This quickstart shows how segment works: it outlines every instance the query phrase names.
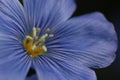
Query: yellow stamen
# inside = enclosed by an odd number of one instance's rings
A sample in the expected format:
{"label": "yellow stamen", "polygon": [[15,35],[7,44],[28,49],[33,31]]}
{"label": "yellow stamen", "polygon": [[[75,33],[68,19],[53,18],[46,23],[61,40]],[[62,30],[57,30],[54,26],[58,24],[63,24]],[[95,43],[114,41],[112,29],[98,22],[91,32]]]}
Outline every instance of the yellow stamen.
{"label": "yellow stamen", "polygon": [[50,29],[48,28],[47,27],[46,32],[50,32]]}
{"label": "yellow stamen", "polygon": [[53,34],[49,34],[49,37],[54,37],[54,35]]}
{"label": "yellow stamen", "polygon": [[23,41],[23,45],[27,52],[31,57],[35,57],[43,54],[47,52],[47,47],[45,46],[45,42],[47,37],[53,37],[53,34],[50,34],[46,33],[41,36],[42,37],[37,36],[37,32],[40,32],[40,28],[37,28],[33,27],[32,37],[31,35],[27,35]]}
{"label": "yellow stamen", "polygon": [[43,45],[42,48],[44,51],[47,51],[47,49],[45,45]]}
{"label": "yellow stamen", "polygon": [[33,38],[36,37],[37,30],[34,26],[33,29]]}

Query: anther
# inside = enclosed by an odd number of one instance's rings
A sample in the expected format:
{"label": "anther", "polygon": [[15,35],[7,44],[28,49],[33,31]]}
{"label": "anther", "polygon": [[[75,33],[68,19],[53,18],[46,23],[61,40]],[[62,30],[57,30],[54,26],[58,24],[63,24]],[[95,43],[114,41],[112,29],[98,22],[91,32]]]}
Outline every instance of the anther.
{"label": "anther", "polygon": [[27,39],[33,40],[33,38],[31,36],[27,35],[26,38]]}
{"label": "anther", "polygon": [[47,51],[47,49],[45,45],[43,45],[42,48],[44,51]]}
{"label": "anther", "polygon": [[24,40],[23,43],[24,46],[26,50],[31,57],[35,57],[43,54],[47,52],[47,48],[45,44],[47,38],[55,36],[53,34],[47,33],[51,31],[50,30],[49,28],[46,29],[46,33],[39,37],[38,34],[40,32],[40,28],[33,27],[32,32],[32,34],[31,35],[27,35]]}
{"label": "anther", "polygon": [[33,38],[35,38],[37,33],[37,31],[35,27],[33,27]]}
{"label": "anther", "polygon": [[46,32],[50,32],[50,29],[48,28],[47,27]]}
{"label": "anther", "polygon": [[54,37],[54,35],[53,34],[49,34],[49,37]]}

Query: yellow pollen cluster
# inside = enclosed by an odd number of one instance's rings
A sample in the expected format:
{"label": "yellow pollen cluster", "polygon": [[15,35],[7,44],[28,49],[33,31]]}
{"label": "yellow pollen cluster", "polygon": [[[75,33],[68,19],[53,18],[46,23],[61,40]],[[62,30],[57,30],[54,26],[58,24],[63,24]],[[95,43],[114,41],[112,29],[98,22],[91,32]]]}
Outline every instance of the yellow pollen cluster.
{"label": "yellow pollen cluster", "polygon": [[31,57],[35,57],[43,54],[46,52],[47,52],[47,48],[45,44],[46,38],[51,37],[55,36],[53,34],[49,34],[47,33],[51,30],[49,29],[50,28],[46,29],[46,33],[39,37],[40,36],[36,36],[39,34],[36,34],[40,32],[40,28],[37,28],[33,27],[32,34],[33,35],[27,35],[23,41],[24,48],[25,48],[27,52]]}

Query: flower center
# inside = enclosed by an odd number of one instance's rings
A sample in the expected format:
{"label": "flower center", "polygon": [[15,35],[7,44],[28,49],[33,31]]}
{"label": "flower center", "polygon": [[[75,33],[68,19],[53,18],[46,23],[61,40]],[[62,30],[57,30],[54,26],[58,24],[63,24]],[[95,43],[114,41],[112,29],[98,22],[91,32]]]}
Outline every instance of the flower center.
{"label": "flower center", "polygon": [[46,38],[55,36],[52,34],[47,33],[51,30],[48,28],[46,29],[46,33],[42,35],[41,35],[39,38],[38,33],[40,33],[40,28],[37,28],[33,27],[32,31],[32,35],[27,35],[23,41],[24,48],[25,48],[28,53],[31,57],[35,57],[43,54],[46,52],[47,52],[47,48],[45,44]]}

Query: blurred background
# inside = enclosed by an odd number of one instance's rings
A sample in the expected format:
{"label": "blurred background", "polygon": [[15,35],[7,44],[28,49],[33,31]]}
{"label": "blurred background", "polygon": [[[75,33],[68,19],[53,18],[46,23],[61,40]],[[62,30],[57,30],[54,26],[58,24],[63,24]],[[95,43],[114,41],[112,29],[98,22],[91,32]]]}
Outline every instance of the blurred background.
{"label": "blurred background", "polygon": [[[115,27],[115,29],[117,33],[119,41],[120,41],[120,3],[116,0],[76,0],[77,5],[77,9],[73,16],[77,16],[85,14],[91,12],[97,11],[101,12],[105,15],[107,19],[113,23]],[[97,75],[98,80],[120,80],[120,47],[119,47],[116,53],[117,56],[115,61],[111,64],[112,65],[106,68],[95,70]],[[118,43],[119,44],[120,46],[120,43]]]}
{"label": "blurred background", "polygon": [[[76,0],[77,8],[77,9],[73,15],[73,16],[77,16],[84,15],[84,14],[96,11],[102,12],[106,17],[106,18],[114,24],[116,32],[117,32],[118,38],[120,42],[120,5],[119,1],[115,0]],[[110,66],[106,68],[95,70],[95,71],[97,75],[98,80],[120,80],[120,47],[119,47],[116,53],[117,56],[115,60],[111,65],[112,66]],[[30,72],[34,73],[36,72],[32,71]],[[120,45],[120,43],[117,44]],[[21,1],[23,0],[19,0]]]}

